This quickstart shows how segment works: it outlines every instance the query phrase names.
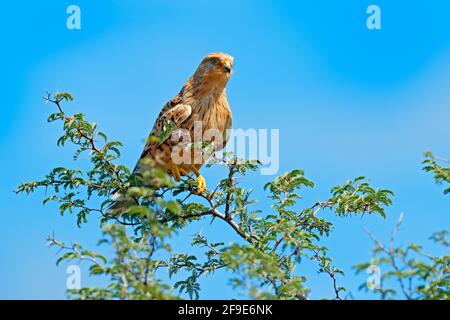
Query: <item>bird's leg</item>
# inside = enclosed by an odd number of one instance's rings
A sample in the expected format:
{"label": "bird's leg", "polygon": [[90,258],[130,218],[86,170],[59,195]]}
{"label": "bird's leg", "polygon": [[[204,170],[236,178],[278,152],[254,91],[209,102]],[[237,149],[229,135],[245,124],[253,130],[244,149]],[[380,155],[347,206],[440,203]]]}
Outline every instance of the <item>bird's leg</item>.
{"label": "bird's leg", "polygon": [[181,176],[187,176],[189,175],[188,171],[180,167],[178,167],[179,171]]}
{"label": "bird's leg", "polygon": [[197,177],[196,181],[197,183],[197,192],[200,193],[202,193],[205,189],[206,191],[206,181],[203,176],[199,173],[198,169],[194,166],[193,165],[192,170],[195,174]]}
{"label": "bird's leg", "polygon": [[169,163],[169,168],[173,177],[176,182],[179,182],[181,178],[180,171],[178,167],[171,161]]}

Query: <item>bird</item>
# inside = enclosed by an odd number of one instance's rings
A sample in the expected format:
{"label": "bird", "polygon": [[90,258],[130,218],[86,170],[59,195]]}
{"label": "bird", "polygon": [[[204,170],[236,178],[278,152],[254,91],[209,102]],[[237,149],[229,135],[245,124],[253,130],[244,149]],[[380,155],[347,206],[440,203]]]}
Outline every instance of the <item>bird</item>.
{"label": "bird", "polygon": [[[184,84],[178,94],[167,102],[162,108],[154,124],[146,144],[133,172],[135,174],[142,173],[145,169],[146,159],[153,159],[156,167],[169,174],[177,182],[181,181],[181,176],[187,176],[192,172],[196,177],[196,193],[203,193],[206,189],[206,181],[199,171],[208,158],[212,153],[222,150],[228,142],[232,125],[232,113],[227,99],[226,86],[233,72],[234,59],[229,53],[215,52],[207,55],[203,58],[194,73]],[[203,148],[205,144],[212,147],[208,153]]]}

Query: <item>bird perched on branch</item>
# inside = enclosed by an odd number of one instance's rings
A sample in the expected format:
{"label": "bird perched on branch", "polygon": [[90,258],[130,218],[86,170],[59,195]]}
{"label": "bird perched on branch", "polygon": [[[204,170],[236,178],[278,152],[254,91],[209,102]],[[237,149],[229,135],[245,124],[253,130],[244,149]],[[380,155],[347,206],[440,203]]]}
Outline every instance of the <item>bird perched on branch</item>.
{"label": "bird perched on branch", "polygon": [[213,147],[212,152],[223,149],[228,140],[232,122],[232,114],[228,102],[225,88],[232,72],[233,66],[233,57],[224,53],[210,53],[203,59],[195,72],[186,82],[179,93],[165,104],[156,120],[147,143],[137,164],[134,172],[138,173],[144,170],[144,160],[150,158],[155,160],[156,166],[167,172],[178,182],[181,176],[187,176],[192,172],[196,175],[197,192],[202,193],[206,188],[206,181],[198,171],[211,153],[204,150],[205,144]]}

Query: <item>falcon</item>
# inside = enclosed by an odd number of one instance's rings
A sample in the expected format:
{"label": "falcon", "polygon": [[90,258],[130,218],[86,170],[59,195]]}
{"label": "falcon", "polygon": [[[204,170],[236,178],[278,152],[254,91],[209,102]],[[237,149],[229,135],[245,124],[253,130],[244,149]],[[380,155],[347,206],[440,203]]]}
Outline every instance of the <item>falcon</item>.
{"label": "falcon", "polygon": [[[145,169],[145,159],[153,159],[156,166],[171,175],[176,182],[180,181],[181,176],[188,176],[191,172],[195,174],[198,194],[206,190],[206,182],[199,170],[211,154],[224,148],[229,138],[229,134],[232,124],[232,115],[226,93],[226,86],[231,76],[233,68],[233,57],[225,53],[210,53],[203,59],[194,73],[186,82],[179,93],[164,105],[155,122],[149,138],[133,173],[142,173]],[[206,153],[202,149],[205,145],[212,146],[212,152]]]}

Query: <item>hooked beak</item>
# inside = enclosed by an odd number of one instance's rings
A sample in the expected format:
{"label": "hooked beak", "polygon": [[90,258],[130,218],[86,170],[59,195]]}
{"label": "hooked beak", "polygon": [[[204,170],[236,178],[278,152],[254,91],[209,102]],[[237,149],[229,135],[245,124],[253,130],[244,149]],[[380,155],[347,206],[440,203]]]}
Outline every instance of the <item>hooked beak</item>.
{"label": "hooked beak", "polygon": [[225,63],[224,70],[228,73],[230,73],[232,69],[231,63],[228,61]]}

